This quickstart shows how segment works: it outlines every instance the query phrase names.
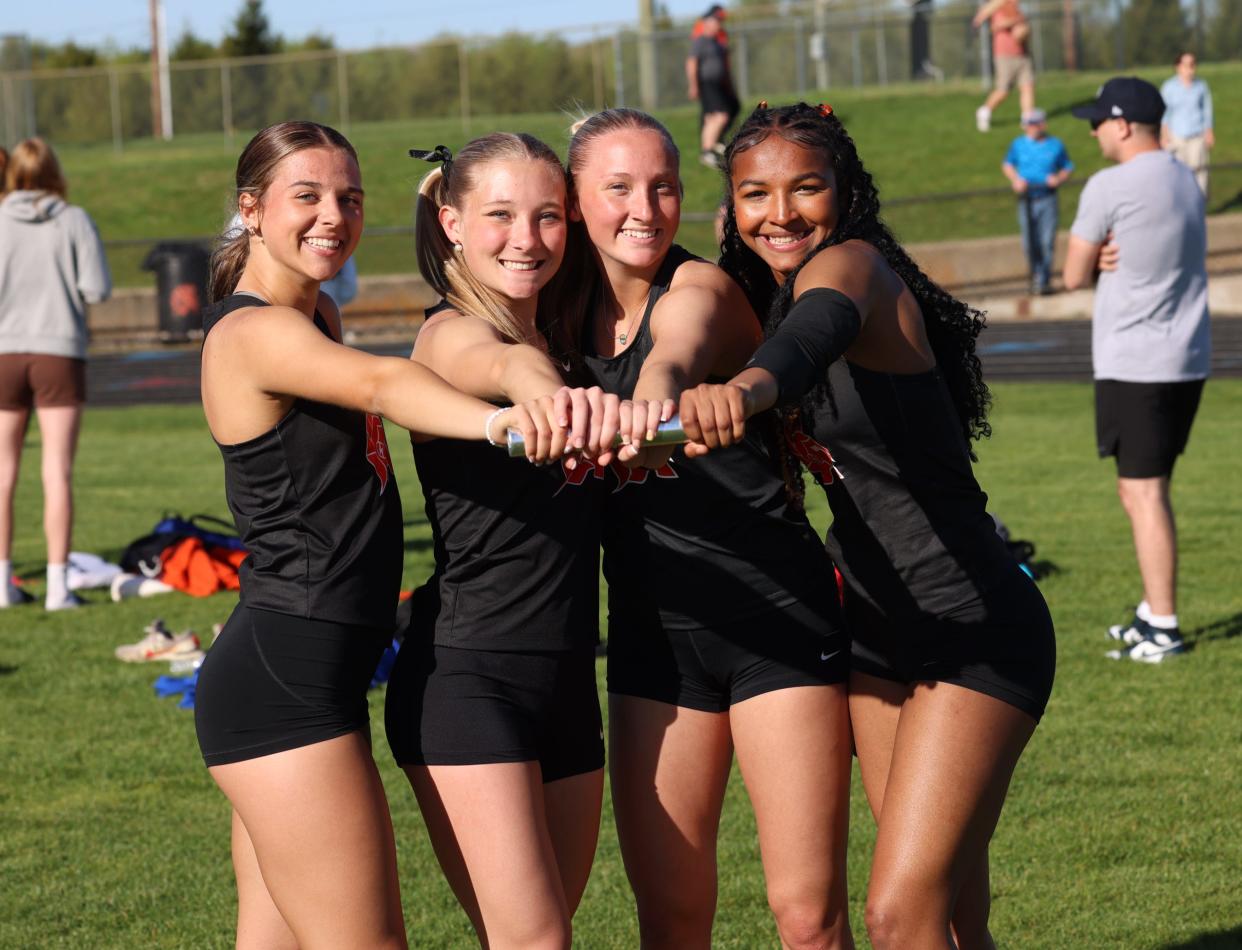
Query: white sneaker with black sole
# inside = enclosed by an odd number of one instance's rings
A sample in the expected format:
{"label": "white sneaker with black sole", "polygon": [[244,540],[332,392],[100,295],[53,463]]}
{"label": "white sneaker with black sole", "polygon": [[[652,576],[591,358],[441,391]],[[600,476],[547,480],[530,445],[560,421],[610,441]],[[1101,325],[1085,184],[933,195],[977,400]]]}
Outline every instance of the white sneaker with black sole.
{"label": "white sneaker with black sole", "polygon": [[1167,657],[1186,652],[1187,645],[1177,628],[1166,629],[1157,628],[1136,616],[1127,626],[1115,625],[1109,628],[1107,636],[1124,644],[1121,649],[1110,651],[1105,656],[1114,660],[1126,659],[1148,663],[1160,663]]}

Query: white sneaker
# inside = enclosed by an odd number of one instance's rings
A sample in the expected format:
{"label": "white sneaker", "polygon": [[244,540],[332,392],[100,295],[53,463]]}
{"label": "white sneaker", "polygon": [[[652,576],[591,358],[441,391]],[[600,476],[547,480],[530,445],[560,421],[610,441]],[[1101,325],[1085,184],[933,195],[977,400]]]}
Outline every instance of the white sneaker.
{"label": "white sneaker", "polygon": [[45,609],[48,611],[56,611],[80,608],[86,603],[73,592],[67,592],[63,598],[58,601],[45,600]]}
{"label": "white sneaker", "polygon": [[980,106],[975,113],[977,131],[984,132],[989,131],[990,127],[991,110],[984,106]]}
{"label": "white sneaker", "polygon": [[1160,663],[1167,657],[1186,652],[1187,646],[1178,629],[1166,630],[1154,627],[1135,617],[1135,622],[1117,634],[1112,633],[1116,628],[1110,628],[1109,635],[1127,644],[1124,648],[1108,652],[1106,656],[1111,659],[1127,659],[1147,663]]}
{"label": "white sneaker", "polygon": [[110,587],[110,595],[112,600],[116,602],[135,597],[148,597],[172,591],[176,589],[156,579],[130,573],[122,573],[113,578]]}

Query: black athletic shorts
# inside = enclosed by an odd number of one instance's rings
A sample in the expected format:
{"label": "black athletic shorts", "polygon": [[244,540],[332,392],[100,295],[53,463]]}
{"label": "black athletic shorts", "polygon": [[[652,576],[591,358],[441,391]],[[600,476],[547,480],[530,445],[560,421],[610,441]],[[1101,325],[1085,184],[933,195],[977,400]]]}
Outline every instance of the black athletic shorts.
{"label": "black athletic shorts", "polygon": [[603,728],[595,674],[594,650],[537,652],[473,650],[439,646],[407,638],[397,657],[388,687],[385,714],[388,742],[398,765],[459,765],[538,761],[545,783],[602,769],[604,762]]}
{"label": "black athletic shorts", "polygon": [[1047,606],[1035,583],[1015,566],[1011,577],[980,597],[939,617],[900,622],[887,618],[877,607],[846,589],[844,608],[852,636],[852,671],[902,683],[943,682],[968,688],[1003,701],[1040,720],[1047,703],[1055,674],[1055,634]]}
{"label": "black athletic shorts", "polygon": [[312,620],[238,605],[210,649],[200,669],[195,700],[195,720],[200,749],[207,766],[221,765],[285,751],[361,730],[370,740],[367,691],[379,660],[392,636],[374,628]]}
{"label": "black athletic shorts", "polygon": [[799,603],[739,623],[689,630],[666,630],[656,621],[625,623],[611,621],[607,660],[607,682],[609,693],[633,696],[707,712],[724,712],[731,706],[764,693],[795,686],[817,686],[846,682],[849,671],[849,638],[839,623],[830,624],[810,606]]}
{"label": "black athletic shorts", "polygon": [[1118,476],[1125,478],[1149,478],[1171,476],[1177,456],[1185,449],[1205,380],[1161,383],[1140,383],[1101,379],[1095,382],[1097,444],[1100,457],[1116,456]]}
{"label": "black athletic shorts", "polygon": [[731,89],[718,83],[710,82],[700,83],[699,94],[702,115],[713,113],[727,113],[729,118],[726,128],[732,124],[740,109],[740,104],[738,99]]}

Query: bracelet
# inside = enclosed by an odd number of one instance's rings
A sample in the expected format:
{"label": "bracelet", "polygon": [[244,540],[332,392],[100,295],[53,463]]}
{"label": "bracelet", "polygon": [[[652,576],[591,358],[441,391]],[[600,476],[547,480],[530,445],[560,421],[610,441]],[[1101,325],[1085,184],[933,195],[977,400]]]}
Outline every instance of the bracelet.
{"label": "bracelet", "polygon": [[496,409],[490,413],[485,422],[484,432],[487,442],[494,447],[501,447],[504,443],[496,441],[492,438],[490,431],[493,423],[497,417],[512,408],[512,405],[507,407],[501,407]]}

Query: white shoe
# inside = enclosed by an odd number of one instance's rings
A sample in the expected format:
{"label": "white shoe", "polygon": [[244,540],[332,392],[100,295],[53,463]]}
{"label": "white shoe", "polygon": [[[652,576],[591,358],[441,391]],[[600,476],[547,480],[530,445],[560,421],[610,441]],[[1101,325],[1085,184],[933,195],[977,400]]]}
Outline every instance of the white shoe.
{"label": "white shoe", "polygon": [[74,592],[67,592],[63,598],[54,602],[50,600],[45,600],[45,609],[48,611],[56,611],[74,609],[84,606],[84,602]]}
{"label": "white shoe", "polygon": [[989,132],[990,126],[991,110],[985,106],[981,106],[975,111],[976,126],[979,132]]}
{"label": "white shoe", "polygon": [[110,587],[110,595],[112,600],[117,602],[134,597],[148,597],[163,593],[171,592],[176,589],[156,579],[130,573],[122,573],[113,578]]}

